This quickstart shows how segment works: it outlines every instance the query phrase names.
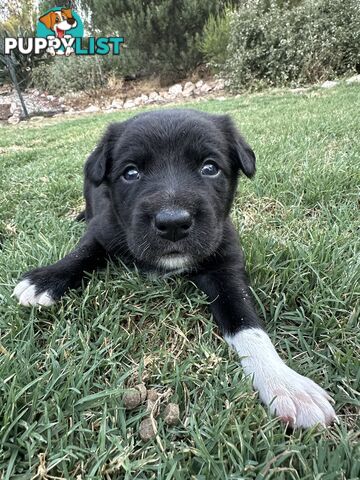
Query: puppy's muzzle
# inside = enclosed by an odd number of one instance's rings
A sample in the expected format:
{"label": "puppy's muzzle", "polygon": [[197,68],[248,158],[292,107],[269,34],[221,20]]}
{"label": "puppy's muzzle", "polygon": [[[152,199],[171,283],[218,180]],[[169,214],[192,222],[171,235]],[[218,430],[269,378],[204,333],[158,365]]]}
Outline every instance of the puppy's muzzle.
{"label": "puppy's muzzle", "polygon": [[159,211],[155,216],[155,222],[154,222],[156,233],[162,238],[175,242],[184,238],[188,235],[193,223],[192,217],[188,211],[180,209],[165,209]]}

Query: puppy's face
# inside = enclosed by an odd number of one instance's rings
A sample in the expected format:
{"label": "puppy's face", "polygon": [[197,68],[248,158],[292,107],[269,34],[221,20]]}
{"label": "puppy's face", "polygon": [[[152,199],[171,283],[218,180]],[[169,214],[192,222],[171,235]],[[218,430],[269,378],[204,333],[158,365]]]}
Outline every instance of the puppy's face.
{"label": "puppy's face", "polygon": [[166,110],[159,112],[145,113],[126,122],[112,125],[93,155],[96,159],[87,166],[87,172],[94,182],[99,183],[106,179],[109,187],[113,209],[120,225],[125,231],[127,247],[141,264],[167,271],[191,268],[215,252],[222,238],[224,223],[230,209],[236,187],[238,173],[241,168],[249,177],[255,173],[255,155],[235,129],[230,119],[225,116],[213,116],[190,110]]}
{"label": "puppy's face", "polygon": [[73,16],[71,9],[64,9],[64,8],[58,11],[51,11],[39,18],[39,21],[43,23],[48,29],[53,30],[58,38],[63,38],[67,31],[77,26],[77,22]]}

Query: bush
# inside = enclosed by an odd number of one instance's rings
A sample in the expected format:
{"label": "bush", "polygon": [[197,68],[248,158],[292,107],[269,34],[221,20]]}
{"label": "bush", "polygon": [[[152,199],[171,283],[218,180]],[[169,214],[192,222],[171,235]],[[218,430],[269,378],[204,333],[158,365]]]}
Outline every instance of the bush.
{"label": "bush", "polygon": [[360,67],[360,5],[358,0],[306,0],[292,8],[267,0],[248,0],[237,10],[230,15],[230,30],[226,61],[223,66],[222,73],[227,79],[232,90],[237,90],[254,86],[282,86],[286,85],[297,86],[301,84],[312,83],[343,74],[349,71],[354,71]]}
{"label": "bush", "polygon": [[118,71],[124,75],[131,75],[146,76],[155,74],[173,81],[186,75],[204,61],[203,54],[198,47],[204,26],[210,15],[218,15],[224,8],[226,0],[150,0],[146,2],[142,0],[101,0],[87,0],[86,4],[92,13],[92,26],[105,34],[115,34],[124,36],[126,44],[121,58],[112,60]]}
{"label": "bush", "polygon": [[32,76],[33,83],[36,88],[47,91],[54,94],[62,94],[71,91],[86,91],[93,90],[105,85],[107,76],[106,59],[98,56],[72,56],[66,57],[56,57],[47,61],[43,61],[40,65],[33,69]]}
{"label": "bush", "polygon": [[227,7],[222,14],[218,16],[210,15],[205,25],[202,39],[200,43],[200,50],[204,55],[205,59],[213,72],[217,72],[220,70],[227,60],[227,46],[230,40],[230,25],[231,11],[229,7]]}
{"label": "bush", "polygon": [[7,61],[11,61],[14,68],[18,83],[21,89],[26,89],[29,85],[31,81],[31,72],[38,61],[38,57],[33,53],[24,54],[20,52],[18,48],[13,50],[10,56],[9,55],[5,61],[4,46],[4,37],[23,37],[25,38],[33,36],[33,32],[29,26],[23,26],[17,18],[12,17],[10,21],[4,22],[0,22],[0,83],[9,81],[10,77],[8,70],[8,68],[4,66]]}

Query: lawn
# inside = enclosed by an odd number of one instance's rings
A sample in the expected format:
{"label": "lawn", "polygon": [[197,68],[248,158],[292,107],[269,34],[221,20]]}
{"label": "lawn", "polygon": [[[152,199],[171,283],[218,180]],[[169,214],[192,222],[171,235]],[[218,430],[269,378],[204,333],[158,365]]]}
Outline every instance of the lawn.
{"label": "lawn", "polygon": [[[305,94],[277,93],[207,101],[191,105],[205,111],[231,114],[258,155],[258,171],[254,180],[241,179],[232,215],[240,234],[259,312],[265,318],[271,338],[290,366],[317,381],[333,395],[340,423],[332,428],[297,431],[290,435],[276,419],[270,418],[242,372],[235,354],[231,352],[214,326],[203,295],[182,278],[148,279],[117,264],[92,275],[84,292],[73,291],[51,309],[29,309],[18,306],[11,293],[18,277],[29,269],[56,261],[73,247],[85,227],[73,220],[82,205],[82,164],[108,122],[127,118],[135,112],[91,115],[79,118],[52,119],[0,128],[0,388],[0,478],[5,479],[97,478],[182,480],[245,479],[359,479],[360,469],[359,434],[359,323],[360,256],[358,191],[360,183],[360,86],[342,86],[329,90],[312,90]],[[122,401],[124,389],[140,381],[164,395],[162,399],[180,404],[180,423],[169,428],[160,417],[157,438],[145,443],[138,437],[139,423],[147,416],[143,407],[126,412]]]}

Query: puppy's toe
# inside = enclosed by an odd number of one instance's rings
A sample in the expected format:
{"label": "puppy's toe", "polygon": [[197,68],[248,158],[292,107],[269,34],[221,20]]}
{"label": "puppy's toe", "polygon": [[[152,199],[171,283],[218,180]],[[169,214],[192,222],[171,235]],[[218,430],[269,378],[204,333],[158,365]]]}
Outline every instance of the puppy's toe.
{"label": "puppy's toe", "polygon": [[20,297],[31,285],[29,281],[29,280],[26,279],[19,282],[14,289],[13,294],[14,297],[20,298]]}
{"label": "puppy's toe", "polygon": [[27,306],[34,305],[36,300],[36,289],[35,285],[34,285],[29,282],[28,281],[28,286],[18,298],[19,298],[19,303],[25,306]]}
{"label": "puppy's toe", "polygon": [[290,397],[286,395],[278,395],[274,400],[270,406],[270,410],[279,417],[281,421],[285,423],[290,425],[291,427],[295,427],[296,423],[297,413],[296,408],[294,403]]}
{"label": "puppy's toe", "polygon": [[36,297],[36,292],[35,285],[32,284],[28,279],[24,279],[16,286],[13,292],[13,296],[17,297],[18,301],[19,299],[19,304],[26,306],[28,306],[33,305]]}
{"label": "puppy's toe", "polygon": [[38,296],[37,303],[38,305],[45,306],[50,306],[54,304],[55,302],[55,301],[49,293],[49,292],[46,291],[44,292]]}
{"label": "puppy's toe", "polygon": [[304,428],[308,428],[318,424],[326,427],[326,421],[324,413],[320,407],[316,405],[311,398],[312,397],[302,393],[298,394],[298,398],[295,399],[295,403],[297,411],[297,426]]}
{"label": "puppy's toe", "polygon": [[314,382],[306,377],[301,377],[302,381],[302,390],[296,392],[294,400],[298,411],[298,416],[303,427],[315,425],[317,422],[324,426],[328,426],[334,423],[337,417],[335,411],[330,402],[331,400],[333,402],[332,398],[327,394],[327,392],[320,387]]}

